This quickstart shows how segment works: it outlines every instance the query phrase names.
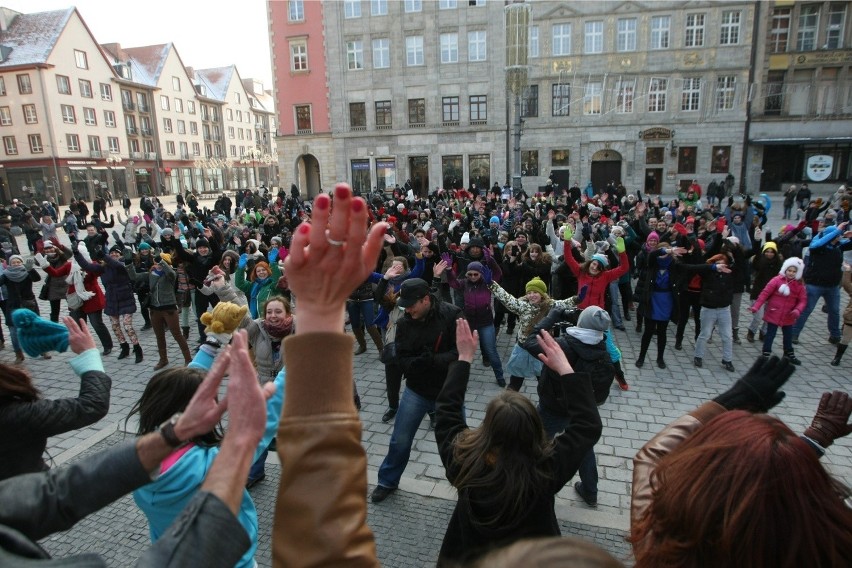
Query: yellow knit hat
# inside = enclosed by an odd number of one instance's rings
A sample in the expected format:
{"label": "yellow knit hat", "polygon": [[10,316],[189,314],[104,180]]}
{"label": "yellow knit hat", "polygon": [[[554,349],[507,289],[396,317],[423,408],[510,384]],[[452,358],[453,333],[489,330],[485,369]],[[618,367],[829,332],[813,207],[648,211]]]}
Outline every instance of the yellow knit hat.
{"label": "yellow knit hat", "polygon": [[769,249],[773,250],[777,255],[777,246],[775,242],[769,241],[764,244],[762,248],[762,252],[764,252]]}
{"label": "yellow knit hat", "polygon": [[545,283],[539,277],[535,277],[526,284],[525,291],[528,292],[532,291],[537,292],[543,295],[547,295],[547,288]]}

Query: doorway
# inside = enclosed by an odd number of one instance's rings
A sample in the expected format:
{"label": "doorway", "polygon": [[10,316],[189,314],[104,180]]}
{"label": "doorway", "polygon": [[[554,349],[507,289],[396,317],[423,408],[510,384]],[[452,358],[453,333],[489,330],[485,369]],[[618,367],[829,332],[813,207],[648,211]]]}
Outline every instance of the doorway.
{"label": "doorway", "polygon": [[621,167],[622,157],[620,153],[609,149],[597,151],[592,157],[591,172],[591,178],[592,184],[596,191],[602,191],[611,182],[615,182],[616,185],[621,182]]}
{"label": "doorway", "polygon": [[551,170],[549,178],[557,189],[563,192],[568,190],[570,186],[570,169],[561,169],[559,170]]}
{"label": "doorway", "polygon": [[428,195],[429,187],[428,164],[428,156],[411,156],[409,159],[409,182],[416,196],[421,197],[425,197]]}
{"label": "doorway", "polygon": [[663,170],[662,168],[647,168],[645,176],[645,194],[661,194]]}
{"label": "doorway", "polygon": [[321,183],[320,166],[318,160],[312,154],[304,154],[298,158],[296,163],[298,184],[303,198],[312,198],[318,195],[322,187]]}

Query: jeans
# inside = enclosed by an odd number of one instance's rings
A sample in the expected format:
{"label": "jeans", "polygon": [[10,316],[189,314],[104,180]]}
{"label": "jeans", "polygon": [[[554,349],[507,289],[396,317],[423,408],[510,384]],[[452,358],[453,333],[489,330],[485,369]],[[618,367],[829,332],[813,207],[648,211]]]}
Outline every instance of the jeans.
{"label": "jeans", "polygon": [[406,388],[403,393],[395,420],[388,453],[381,465],[378,475],[378,485],[388,488],[396,488],[408,463],[415,435],[425,415],[435,411],[435,401],[424,397]]}
{"label": "jeans", "polygon": [[733,357],[733,343],[731,313],[730,306],[722,308],[713,308],[701,307],[701,332],[696,342],[694,354],[694,357],[703,359],[707,341],[711,336],[714,326],[718,327],[722,343],[722,353],[723,361],[731,362]]}
{"label": "jeans", "polygon": [[265,463],[268,457],[269,447],[267,447],[258,457],[256,461],[252,464],[248,476],[248,480],[251,481],[255,480],[265,475]]}
{"label": "jeans", "polygon": [[[593,447],[584,456],[579,466],[578,473],[585,492],[593,496],[597,495],[598,474],[596,466],[596,460]],[[543,424],[547,437],[550,439],[563,432],[570,424],[570,420],[566,417],[561,416],[551,413],[544,409],[538,404],[537,408]]]}
{"label": "jeans", "polygon": [[[763,346],[763,353],[771,353],[772,349],[772,345],[779,326],[771,323],[767,323],[767,329],[765,335]],[[792,326],[781,326],[782,333],[783,349],[785,354],[792,353],[793,351],[792,336]]]}
{"label": "jeans", "polygon": [[610,315],[612,320],[613,327],[618,328],[623,327],[622,313],[620,303],[620,294],[617,280],[616,280],[609,283],[609,291],[611,303]]}
{"label": "jeans", "polygon": [[823,298],[828,309],[828,330],[831,337],[841,337],[841,333],[839,313],[840,295],[838,286],[820,286],[807,284],[807,305],[793,327],[793,337],[798,338],[809,316],[820,298]]}
{"label": "jeans", "polygon": [[496,344],[496,329],[494,325],[478,328],[481,353],[487,357],[492,367],[496,379],[503,379],[503,370],[502,365]]}
{"label": "jeans", "polygon": [[760,307],[758,311],[753,314],[752,322],[749,324],[748,330],[753,333],[757,333],[760,329],[765,335],[767,328],[767,324],[763,320],[763,316],[765,309],[765,304]]}
{"label": "jeans", "polygon": [[374,302],[371,299],[366,301],[349,301],[346,308],[349,315],[351,328],[354,330],[372,325],[375,318]]}

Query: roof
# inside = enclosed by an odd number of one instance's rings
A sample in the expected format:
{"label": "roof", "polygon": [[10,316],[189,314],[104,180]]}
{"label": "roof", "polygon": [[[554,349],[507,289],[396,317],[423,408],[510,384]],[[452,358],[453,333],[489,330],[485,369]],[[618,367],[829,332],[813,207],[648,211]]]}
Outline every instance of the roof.
{"label": "roof", "polygon": [[172,47],[171,43],[129,48],[122,49],[130,59],[124,63],[130,62],[133,80],[150,86],[157,86],[167,58]]}
{"label": "roof", "polygon": [[63,10],[17,15],[6,31],[0,31],[0,45],[8,49],[3,49],[6,59],[0,63],[0,69],[20,66],[46,64],[50,55],[62,32],[76,9],[72,7]]}
{"label": "roof", "polygon": [[197,82],[205,85],[208,97],[221,101],[225,101],[227,96],[227,91],[235,71],[235,66],[231,66],[197,70],[195,72]]}

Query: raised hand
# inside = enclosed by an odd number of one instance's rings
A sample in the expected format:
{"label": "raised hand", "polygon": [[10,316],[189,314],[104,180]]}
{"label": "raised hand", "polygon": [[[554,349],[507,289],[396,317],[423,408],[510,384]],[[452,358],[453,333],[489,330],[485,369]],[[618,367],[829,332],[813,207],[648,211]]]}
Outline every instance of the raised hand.
{"label": "raised hand", "polygon": [[835,440],[848,435],[852,432],[852,424],[848,423],[852,408],[852,400],[846,392],[835,391],[831,393],[826,392],[822,396],[817,411],[809,428],[805,431],[804,435],[817,443],[824,448],[829,447]]}
{"label": "raised hand", "polygon": [[483,281],[486,285],[490,285],[493,281],[493,276],[492,271],[488,266],[483,266],[482,270],[481,275]]}
{"label": "raised hand", "polygon": [[754,412],[766,412],[782,401],[786,393],[780,390],[795,370],[795,366],[787,360],[774,356],[768,359],[762,357],[758,358],[749,371],[727,391],[713,399],[729,410],[739,409]]}
{"label": "raised hand", "polygon": [[470,363],[473,361],[479,341],[478,332],[476,331],[471,332],[468,322],[465,319],[461,318],[456,321],[456,344],[459,355],[458,360]]}
{"label": "raised hand", "polygon": [[96,346],[93,338],[84,320],[81,319],[78,324],[72,317],[64,316],[63,321],[67,328],[69,333],[69,346],[74,353],[79,354],[89,349],[94,349]]}
{"label": "raised hand", "polygon": [[175,432],[180,440],[190,440],[212,430],[219,421],[227,408],[227,395],[221,402],[218,398],[219,387],[230,362],[230,346],[226,346],[219,354],[205,378],[198,388],[175,426]]}
{"label": "raised hand", "polygon": [[561,376],[573,373],[574,371],[562,349],[553,337],[546,330],[542,330],[537,339],[542,352],[538,357],[545,365],[557,373]]}
{"label": "raised hand", "polygon": [[403,266],[399,264],[392,264],[387,270],[384,275],[385,280],[391,280],[403,274],[404,270]]}
{"label": "raised hand", "polygon": [[443,259],[433,266],[433,276],[438,279],[448,267],[448,265]]}

